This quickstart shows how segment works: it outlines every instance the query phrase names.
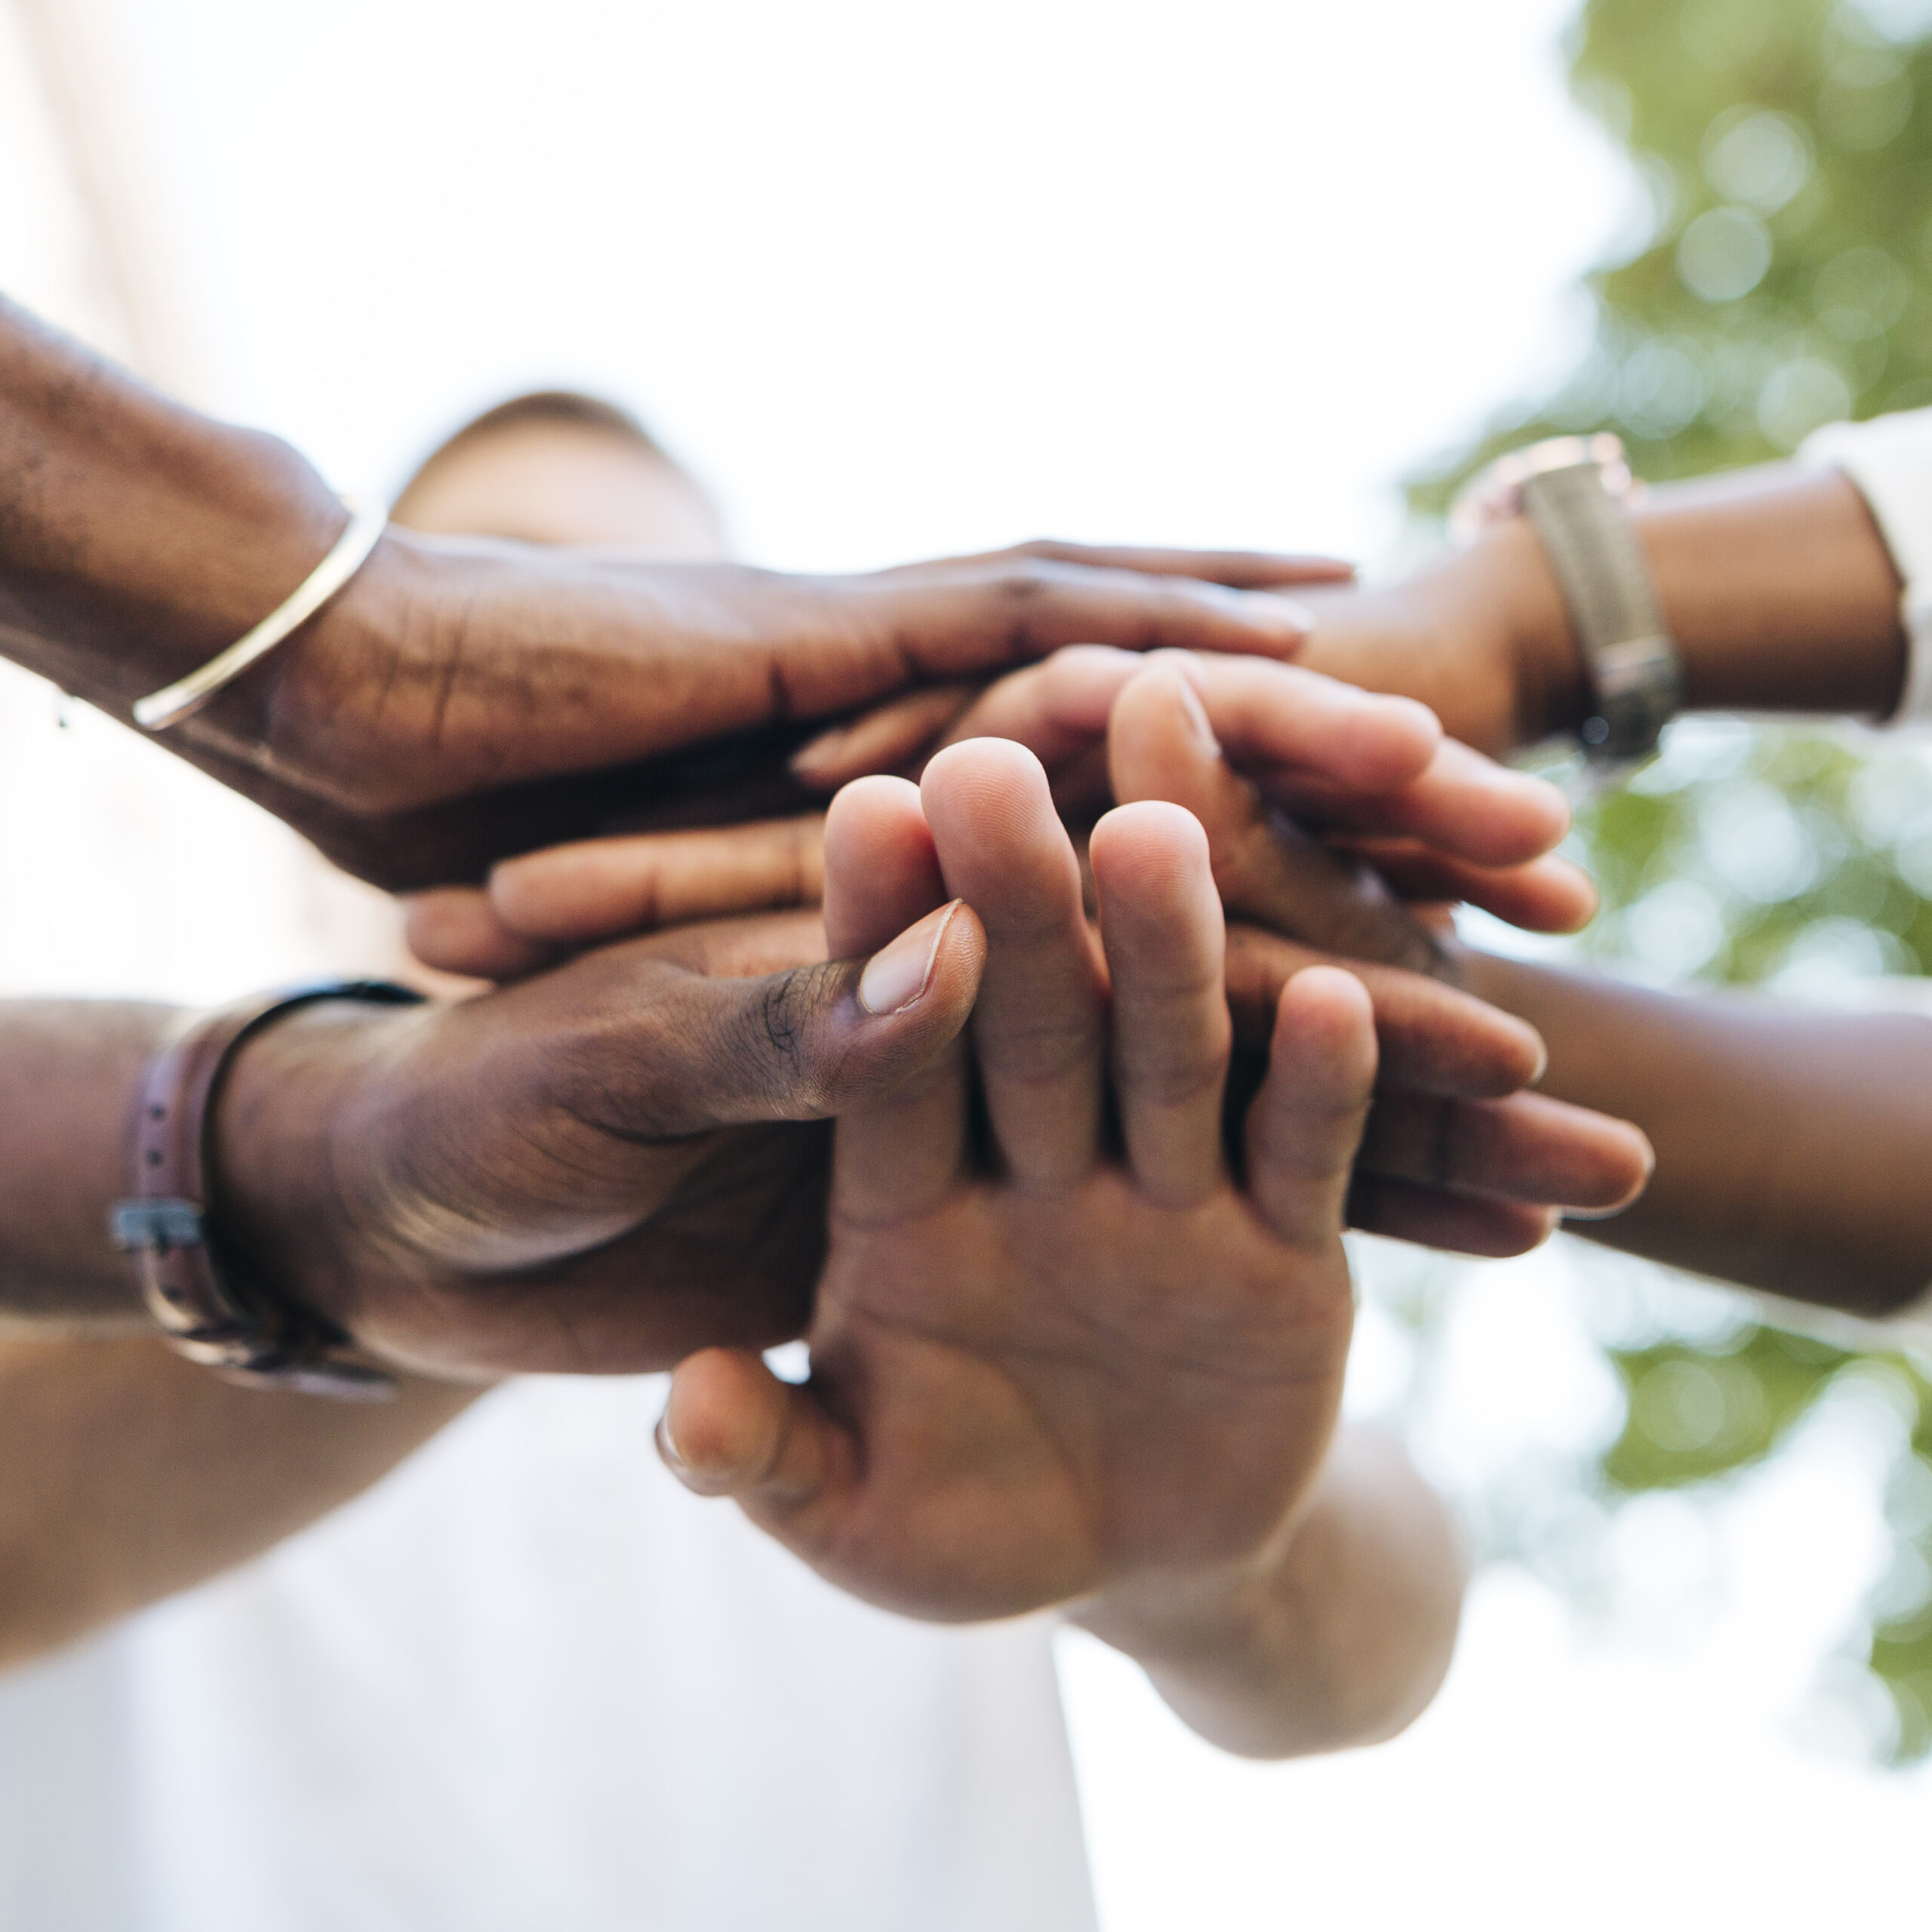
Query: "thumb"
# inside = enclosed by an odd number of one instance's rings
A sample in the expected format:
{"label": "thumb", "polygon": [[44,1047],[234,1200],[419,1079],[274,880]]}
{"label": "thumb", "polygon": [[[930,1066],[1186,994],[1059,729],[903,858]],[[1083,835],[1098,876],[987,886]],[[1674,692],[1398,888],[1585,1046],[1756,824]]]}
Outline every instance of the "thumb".
{"label": "thumb", "polygon": [[654,1435],[660,1455],[676,1478],[698,1495],[734,1499],[751,1520],[808,1562],[817,1564],[838,1540],[859,1495],[863,1474],[863,1444],[854,1428],[833,1417],[813,1386],[795,1386],[778,1380],[758,1355],[715,1346],[689,1356],[674,1372],[668,1399]]}
{"label": "thumb", "polygon": [[644,1000],[633,986],[571,1062],[598,1089],[604,1123],[628,1137],[668,1140],[733,1124],[834,1117],[875,1103],[932,1065],[961,1033],[977,998],[986,953],[983,928],[971,910],[955,900],[920,919],[869,958],[811,964],[755,979],[716,978],[681,971]]}

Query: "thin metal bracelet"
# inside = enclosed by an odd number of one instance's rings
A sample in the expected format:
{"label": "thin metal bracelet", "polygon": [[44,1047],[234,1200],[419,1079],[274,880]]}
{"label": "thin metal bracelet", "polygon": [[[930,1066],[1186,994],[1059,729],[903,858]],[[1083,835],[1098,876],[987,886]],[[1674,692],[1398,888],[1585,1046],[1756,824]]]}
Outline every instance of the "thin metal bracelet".
{"label": "thin metal bracelet", "polygon": [[379,506],[361,506],[346,499],[350,522],[327,555],[291,595],[242,637],[188,676],[137,700],[132,708],[135,722],[146,730],[160,731],[192,715],[237,677],[288,638],[349,581],[371,552],[387,527],[387,510]]}

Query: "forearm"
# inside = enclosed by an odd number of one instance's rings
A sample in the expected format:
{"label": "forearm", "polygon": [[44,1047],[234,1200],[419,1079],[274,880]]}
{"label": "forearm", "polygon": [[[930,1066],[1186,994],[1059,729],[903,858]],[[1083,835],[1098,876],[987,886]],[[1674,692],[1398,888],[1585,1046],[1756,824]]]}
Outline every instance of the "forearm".
{"label": "forearm", "polygon": [[[1632,509],[1636,531],[1651,569],[1663,620],[1682,655],[1687,703],[1691,708],[1877,717],[1889,712],[1901,691],[1906,659],[1899,576],[1861,495],[1841,472],[1784,464],[1652,490]],[[1368,688],[1416,697],[1435,709],[1451,734],[1495,755],[1575,729],[1586,715],[1586,689],[1577,648],[1556,580],[1529,524],[1518,518],[1493,527],[1469,547],[1389,588],[1364,593],[1308,591],[1318,621],[1297,661]]]}
{"label": "forearm", "polygon": [[1394,1441],[1373,1430],[1346,1428],[1337,1436],[1310,1504],[1284,1548],[1254,1571],[1187,1589],[1110,1596],[1083,1608],[1074,1620],[1139,1660],[1166,1702],[1198,1733],[1223,1749],[1247,1756],[1274,1758],[1367,1745],[1393,1737],[1422,1712],[1439,1687],[1454,1650],[1465,1575],[1463,1557],[1446,1510]]}
{"label": "forearm", "polygon": [[1866,1314],[1884,1313],[1915,1297],[1932,1279],[1932,1020],[1915,1014],[1823,1014],[1738,996],[1695,998],[1647,992],[1605,979],[1469,954],[1471,989],[1537,1026],[1550,1051],[1544,1091],[1634,1121],[1651,1139],[1657,1164],[1647,1192],[1633,1207],[1607,1221],[1573,1223],[1576,1232],[1638,1254],[1782,1295]]}
{"label": "forearm", "polygon": [[107,1217],[112,1203],[125,1193],[128,1111],[140,1074],[168,1020],[168,1009],[148,1004],[85,1001],[22,1001],[0,1003],[0,1319],[56,1324],[143,1321],[129,1263],[110,1241]]}
{"label": "forearm", "polygon": [[14,1340],[0,1342],[0,1669],[18,1664],[168,1594],[192,1586],[264,1550],[365,1489],[474,1399],[478,1389],[405,1378],[392,1402],[355,1405],[233,1387],[148,1338],[118,1340]]}
{"label": "forearm", "polygon": [[1881,717],[1900,697],[1906,663],[1899,577],[1863,499],[1847,478],[1835,469],[1774,465],[1656,489],[1638,501],[1633,518],[1657,583],[1665,620],[1684,657],[1687,703],[1694,709]]}
{"label": "forearm", "polygon": [[[1880,717],[1896,703],[1904,677],[1905,651],[1897,572],[1862,497],[1845,475],[1835,469],[1778,464],[1651,490],[1632,506],[1632,522],[1650,567],[1663,619],[1681,656],[1687,708]],[[1537,735],[1572,730],[1584,715],[1584,694],[1574,635],[1542,549],[1526,522],[1506,524],[1478,552],[1512,582],[1518,656],[1525,667]]]}
{"label": "forearm", "polygon": [[310,466],[277,439],[213,422],[169,401],[10,305],[0,301],[0,651],[106,710],[125,717],[135,698],[195,667],[248,629],[304,580],[340,532],[345,512]]}

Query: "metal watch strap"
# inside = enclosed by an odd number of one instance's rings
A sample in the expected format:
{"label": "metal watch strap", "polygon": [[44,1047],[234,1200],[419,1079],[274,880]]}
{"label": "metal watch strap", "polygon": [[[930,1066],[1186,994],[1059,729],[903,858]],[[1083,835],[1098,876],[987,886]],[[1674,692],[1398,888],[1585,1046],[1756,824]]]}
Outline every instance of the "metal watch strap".
{"label": "metal watch strap", "polygon": [[148,1063],[137,1089],[131,1129],[131,1196],[112,1208],[110,1229],[117,1244],[131,1255],[146,1306],[178,1352],[240,1383],[352,1399],[382,1399],[394,1392],[393,1377],[353,1357],[346,1335],[320,1316],[281,1300],[219,1258],[209,1226],[219,1204],[211,1198],[208,1127],[223,1081],[239,1048],[257,1032],[295,1009],[324,1000],[347,999],[389,1005],[417,1002],[422,995],[384,981],[318,983],[192,1017]]}
{"label": "metal watch strap", "polygon": [[1543,546],[1564,597],[1584,667],[1593,708],[1580,733],[1589,756],[1606,761],[1640,758],[1654,750],[1662,729],[1681,706],[1681,669],[1678,653],[1662,622],[1648,568],[1623,506],[1605,485],[1599,463],[1585,461],[1541,470],[1520,484],[1520,503]]}

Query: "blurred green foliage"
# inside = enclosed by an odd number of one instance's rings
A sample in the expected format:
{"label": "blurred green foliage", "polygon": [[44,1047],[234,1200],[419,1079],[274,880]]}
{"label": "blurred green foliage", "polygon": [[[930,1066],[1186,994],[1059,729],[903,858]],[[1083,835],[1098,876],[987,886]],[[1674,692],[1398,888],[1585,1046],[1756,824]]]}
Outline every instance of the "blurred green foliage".
{"label": "blurred green foliage", "polygon": [[[1439,515],[1462,481],[1497,452],[1546,435],[1609,428],[1623,438],[1637,474],[1654,481],[1780,457],[1823,422],[1932,404],[1932,4],[1917,0],[1588,0],[1570,49],[1575,97],[1628,151],[1650,208],[1650,236],[1639,253],[1587,278],[1595,311],[1592,349],[1556,394],[1500,412],[1476,445],[1412,485],[1414,508]],[[1577,844],[1604,888],[1605,909],[1581,949],[1653,983],[1762,983],[1798,997],[1835,997],[1860,978],[1932,971],[1932,749],[1894,743],[1876,752],[1844,734],[1690,719],[1675,727],[1660,756],[1621,788],[1580,800]],[[1722,1481],[1764,1459],[1855,1361],[1839,1350],[1752,1324],[1713,1343],[1681,1337],[1612,1355],[1629,1398],[1626,1425],[1595,1471],[1605,1497]],[[1886,1494],[1895,1560],[1869,1605],[1869,1664],[1893,1695],[1901,1760],[1932,1751],[1932,1384],[1903,1362],[1887,1382],[1917,1414]]]}

